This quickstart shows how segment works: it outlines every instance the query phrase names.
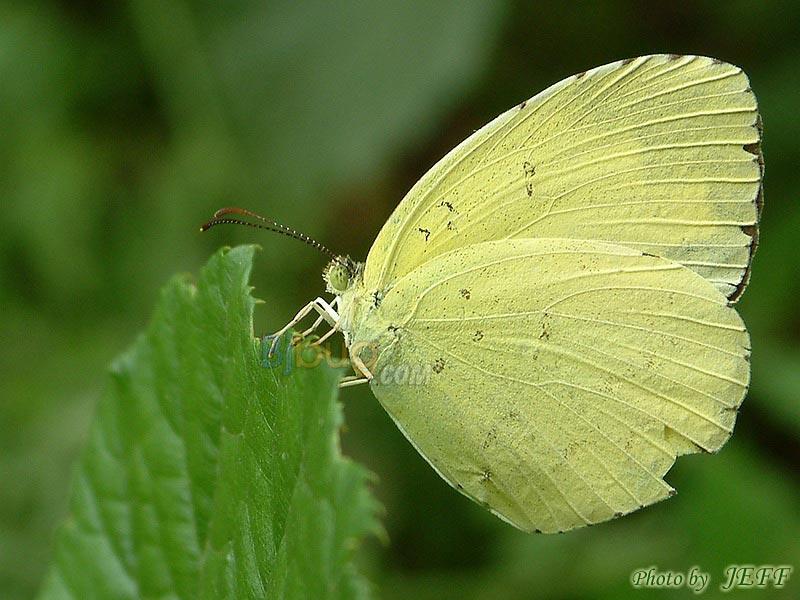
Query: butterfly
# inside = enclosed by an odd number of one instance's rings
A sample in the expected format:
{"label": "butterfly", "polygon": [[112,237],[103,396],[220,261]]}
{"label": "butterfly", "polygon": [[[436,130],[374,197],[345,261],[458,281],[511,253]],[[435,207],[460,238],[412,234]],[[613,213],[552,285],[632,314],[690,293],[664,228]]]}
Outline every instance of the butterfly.
{"label": "butterfly", "polygon": [[363,263],[336,254],[302,234],[243,209],[222,209],[205,227],[238,221],[231,214],[255,217],[258,226],[303,239],[332,256],[323,274],[332,301],[320,297],[306,305],[276,336],[294,328],[310,313],[318,318],[302,335],[309,336],[325,322],[331,327],[317,342],[342,332],[356,375],[343,379],[342,386],[366,383],[411,444],[451,486],[519,529],[534,532],[561,532],[625,515],[676,493],[663,478],[679,455],[718,451],[730,436],[749,383],[749,336],[733,305],[745,290],[757,241],[762,198],[761,120],[745,72],[720,60],[698,56],[654,55],[619,61],[569,77],[500,115],[448,153],[414,185],[383,226]]}

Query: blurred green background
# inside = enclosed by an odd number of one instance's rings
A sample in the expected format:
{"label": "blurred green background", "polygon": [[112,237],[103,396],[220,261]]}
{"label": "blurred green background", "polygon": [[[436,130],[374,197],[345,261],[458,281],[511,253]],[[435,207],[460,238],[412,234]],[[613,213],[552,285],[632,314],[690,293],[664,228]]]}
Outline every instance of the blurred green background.
{"label": "blurred green background", "polygon": [[[104,367],[145,326],[160,286],[175,272],[197,270],[218,245],[258,241],[263,246],[253,283],[266,304],[258,309],[257,332],[276,329],[303,303],[321,292],[324,257],[289,239],[227,227],[201,236],[197,226],[221,205],[246,205],[315,236],[333,249],[363,258],[381,225],[409,187],[441,155],[492,117],[563,77],[616,59],[655,52],[701,53],[743,66],[759,99],[765,125],[766,207],[752,282],[739,307],[753,335],[753,383],[732,439],[718,456],[686,456],[667,478],[680,491],[678,497],[618,521],[560,536],[529,536],[516,531],[451,490],[410,447],[366,388],[343,392],[347,421],[343,449],[379,475],[374,491],[385,506],[390,544],[368,541],[360,557],[381,598],[584,598],[689,597],[687,590],[652,592],[631,589],[628,575],[637,567],[684,571],[696,564],[712,574],[712,586],[702,597],[721,597],[718,587],[726,564],[792,564],[800,568],[800,289],[799,120],[800,2],[641,3],[617,1],[566,9],[570,3],[468,2],[455,0],[411,3],[336,2],[97,0],[0,2],[0,299],[3,311],[0,356],[0,599],[32,596],[49,558],[53,527],[65,513],[70,472],[104,382]],[[799,572],[786,589],[736,593],[737,597],[800,598]]]}

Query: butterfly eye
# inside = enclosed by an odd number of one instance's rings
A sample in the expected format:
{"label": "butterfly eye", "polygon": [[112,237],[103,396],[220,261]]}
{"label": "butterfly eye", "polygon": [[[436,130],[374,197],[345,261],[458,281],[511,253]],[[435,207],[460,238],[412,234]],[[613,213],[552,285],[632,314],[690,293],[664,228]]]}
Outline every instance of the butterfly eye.
{"label": "butterfly eye", "polygon": [[350,287],[351,279],[351,274],[347,266],[338,260],[334,260],[329,265],[324,274],[324,278],[328,284],[329,289],[332,293],[339,294],[345,291]]}

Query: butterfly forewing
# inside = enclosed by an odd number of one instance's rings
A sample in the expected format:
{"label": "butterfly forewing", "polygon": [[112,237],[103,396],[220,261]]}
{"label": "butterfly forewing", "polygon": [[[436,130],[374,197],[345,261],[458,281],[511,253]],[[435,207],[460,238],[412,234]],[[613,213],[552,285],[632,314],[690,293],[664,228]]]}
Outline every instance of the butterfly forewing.
{"label": "butterfly forewing", "polygon": [[440,161],[409,192],[381,231],[368,256],[364,279],[368,288],[383,288],[437,255],[478,242],[510,238],[557,237],[607,241],[668,258],[692,269],[717,286],[732,301],[743,291],[756,240],[761,187],[760,134],[756,101],[745,74],[737,67],[707,57],[654,55],[613,63],[567,79],[503,114],[468,138]]}

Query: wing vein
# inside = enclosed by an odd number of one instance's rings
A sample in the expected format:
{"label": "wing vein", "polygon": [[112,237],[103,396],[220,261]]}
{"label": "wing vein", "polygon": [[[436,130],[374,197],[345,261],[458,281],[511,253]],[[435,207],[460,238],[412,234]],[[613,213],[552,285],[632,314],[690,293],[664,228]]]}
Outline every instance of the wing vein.
{"label": "wing vein", "polygon": [[[502,378],[528,385],[536,385],[524,380],[518,380],[494,373],[455,354],[450,350],[440,347],[429,339],[424,337],[415,335],[410,330],[406,330],[409,332],[422,343],[426,344],[460,362],[471,368],[478,370],[488,375]],[[574,514],[583,520],[587,524],[592,523],[570,500],[568,494],[566,494],[558,483],[547,471],[542,469],[540,470],[551,483],[557,492]],[[578,479],[580,479],[597,497],[602,502],[613,512],[613,509],[569,462],[565,463]],[[555,457],[559,456],[558,451],[550,439],[542,437],[543,439]]]}

